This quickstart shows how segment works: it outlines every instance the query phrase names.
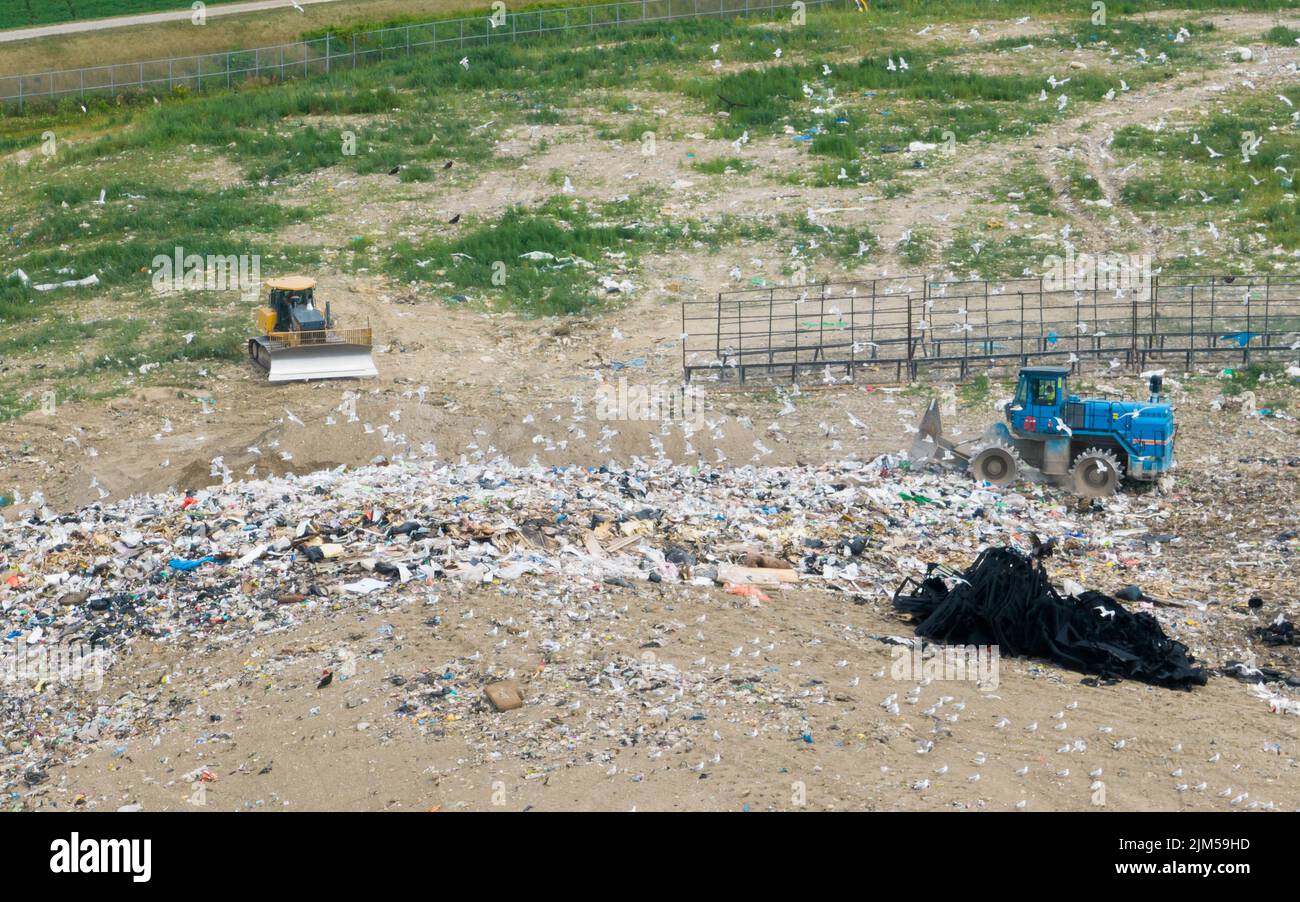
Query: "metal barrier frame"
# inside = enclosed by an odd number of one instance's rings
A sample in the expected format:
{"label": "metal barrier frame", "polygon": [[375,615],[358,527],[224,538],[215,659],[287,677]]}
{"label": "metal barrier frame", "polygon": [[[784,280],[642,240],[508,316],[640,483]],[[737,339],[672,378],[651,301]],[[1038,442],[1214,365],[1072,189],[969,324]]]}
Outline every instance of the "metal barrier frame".
{"label": "metal barrier frame", "polygon": [[1236,276],[1152,276],[1139,290],[1112,289],[1094,272],[1091,283],[1059,291],[1043,278],[937,281],[924,276],[721,291],[715,299],[682,302],[682,364],[685,381],[711,373],[716,382],[733,378],[742,385],[754,372],[798,378],[801,371],[842,369],[849,378],[860,368],[893,369],[895,382],[916,380],[921,372],[955,369],[960,380],[976,369],[1004,364],[1067,363],[1077,371],[1086,360],[1109,358],[1129,367],[1180,359],[1190,368],[1196,356],[1229,354],[1248,364],[1252,355],[1295,350],[1300,344],[1300,275]]}

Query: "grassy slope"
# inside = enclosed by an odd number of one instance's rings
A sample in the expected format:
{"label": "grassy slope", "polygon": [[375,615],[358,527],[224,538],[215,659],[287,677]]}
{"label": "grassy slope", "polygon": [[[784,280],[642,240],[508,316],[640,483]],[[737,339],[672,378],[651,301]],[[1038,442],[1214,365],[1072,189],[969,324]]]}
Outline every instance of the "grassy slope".
{"label": "grassy slope", "polygon": [[[329,213],[327,198],[307,210],[277,203],[283,182],[331,167],[367,176],[399,167],[398,183],[437,180],[444,160],[472,165],[476,177],[518,161],[492,156],[492,145],[505,128],[570,121],[577,109],[602,140],[634,141],[646,129],[670,135],[679,126],[627,101],[625,92],[652,90],[713,121],[712,138],[806,135],[811,152],[804,166],[776,177],[794,185],[871,185],[889,196],[904,160],[880,153],[883,145],[935,139],[950,127],[960,142],[993,142],[1029,133],[1063,114],[1036,98],[1048,71],[961,72],[962,46],[918,46],[913,20],[884,29],[861,15],[822,13],[795,30],[755,23],[705,21],[622,32],[623,39],[592,47],[582,35],[476,49],[469,70],[457,65],[461,52],[429,54],[301,82],[194,98],[93,103],[87,114],[72,106],[0,121],[0,150],[36,149],[46,128],[73,139],[51,160],[0,170],[0,194],[13,211],[13,229],[3,236],[6,265],[20,264],[38,281],[52,280],[60,268],[99,274],[103,288],[40,293],[0,280],[0,348],[13,355],[59,343],[76,362],[42,379],[75,379],[85,393],[100,385],[87,376],[131,376],[144,361],[237,357],[248,313],[236,298],[204,298],[203,308],[213,312],[192,344],[138,329],[138,319],[156,320],[159,301],[149,290],[148,266],[153,255],[175,248],[218,254],[262,253],[301,267],[320,263],[319,249],[284,246],[273,238],[281,227]],[[605,253],[624,254],[631,267],[640,255],[702,240],[710,248],[775,237],[796,242],[811,257],[845,259],[877,246],[867,230],[823,229],[800,218],[664,222],[655,196],[635,196],[622,203],[588,204],[566,198],[482,220],[469,217],[454,237],[412,237],[384,247],[361,236],[353,246],[326,250],[333,265],[386,273],[426,296],[468,295],[475,301],[532,315],[573,312],[600,302],[592,272],[518,259],[537,248],[598,263]],[[1124,56],[1107,75],[1077,75],[1071,93],[1079,105],[1095,101],[1121,76],[1134,86],[1207,61],[1148,26],[1115,22],[1104,36]],[[968,255],[1013,275],[1043,252],[1023,239],[978,249],[969,235],[944,248],[944,262],[969,267]],[[245,183],[219,189],[170,168],[189,146],[194,167],[221,160],[236,166]],[[77,297],[107,294],[130,314],[98,319],[92,331],[76,316]],[[940,250],[928,230],[917,229],[900,250],[904,261],[921,264]],[[0,418],[33,403],[27,376],[11,381]],[[1063,48],[1092,39],[1090,26],[1076,18],[1059,26],[1056,39]],[[1139,46],[1166,48],[1174,60],[1167,68],[1139,65],[1132,51]],[[716,42],[730,65],[745,64],[744,75],[706,75]],[[889,73],[883,62],[905,52],[914,65],[905,73]],[[342,153],[342,131],[360,132],[360,153]],[[511,261],[505,285],[491,282],[491,262]],[[814,112],[829,88],[837,92],[835,115]],[[997,191],[1028,185],[1036,175],[1007,173],[1013,183]],[[1055,214],[1032,197],[1024,204],[1035,217]],[[715,178],[746,164],[728,158]],[[714,114],[735,103],[730,120]]]}

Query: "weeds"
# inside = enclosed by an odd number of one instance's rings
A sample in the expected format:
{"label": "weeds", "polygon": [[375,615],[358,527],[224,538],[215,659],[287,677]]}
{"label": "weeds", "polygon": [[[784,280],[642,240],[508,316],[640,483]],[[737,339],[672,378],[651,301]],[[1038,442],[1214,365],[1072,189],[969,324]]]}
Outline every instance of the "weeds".
{"label": "weeds", "polygon": [[902,261],[911,265],[921,265],[927,262],[932,258],[935,248],[935,238],[932,230],[926,227],[915,227],[904,233],[897,245],[897,253]]}
{"label": "weeds", "polygon": [[752,171],[753,165],[737,157],[718,157],[708,160],[696,161],[692,164],[692,168],[701,173],[718,175],[736,173],[741,174]]}

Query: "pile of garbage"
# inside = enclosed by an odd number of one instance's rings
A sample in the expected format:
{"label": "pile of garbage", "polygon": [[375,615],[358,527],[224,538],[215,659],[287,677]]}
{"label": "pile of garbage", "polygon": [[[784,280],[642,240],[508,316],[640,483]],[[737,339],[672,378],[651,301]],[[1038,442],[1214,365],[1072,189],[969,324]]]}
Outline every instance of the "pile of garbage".
{"label": "pile of garbage", "polygon": [[[794,587],[827,591],[891,617],[889,602],[900,578],[925,579],[929,561],[963,568],[982,547],[1006,546],[1027,551],[1050,542],[1056,548],[1057,572],[1094,585],[1097,573],[1141,568],[1144,580],[1173,583],[1170,546],[1151,539],[1152,524],[1166,513],[1161,495],[1121,496],[1088,505],[1045,485],[1009,492],[978,485],[961,474],[911,470],[904,459],[886,456],[819,467],[713,469],[638,462],[635,467],[563,468],[406,460],[363,468],[222,484],[197,491],[138,496],[62,515],[30,503],[0,529],[0,660],[26,659],[70,644],[110,658],[135,643],[171,643],[197,648],[291,629],[315,617],[350,616],[489,590],[506,598],[519,623],[503,625],[542,662],[591,631],[592,618],[615,618],[629,597],[714,593],[738,606],[780,606],[782,591]],[[22,770],[0,768],[0,788],[45,781],[45,767],[105,739],[154,732],[174,714],[164,693],[107,697],[56,676],[24,679],[21,672],[0,691],[0,743]],[[444,692],[449,706],[479,697],[482,683],[468,660],[407,677],[395,712],[432,724],[430,693]],[[662,661],[623,656],[573,667],[600,685],[661,685],[683,677]],[[1215,612],[1152,607],[1163,631],[1193,646],[1197,658],[1227,659],[1206,646]]]}
{"label": "pile of garbage", "polygon": [[454,584],[493,585],[540,581],[585,591],[660,583],[727,587],[760,603],[765,591],[799,583],[842,591],[860,600],[889,601],[900,578],[925,575],[928,562],[967,564],[976,551],[995,544],[1030,549],[1040,540],[1057,543],[1063,572],[1089,582],[1079,567],[1143,565],[1145,580],[1170,579],[1162,535],[1152,539],[1151,522],[1162,515],[1160,496],[1120,496],[1089,508],[1045,486],[1025,487],[1024,494],[982,487],[959,474],[911,471],[904,460],[884,456],[823,467],[705,469],[659,464],[624,469],[428,463],[416,461],[220,485],[195,492],[136,497],[63,515],[29,506],[18,520],[0,524],[0,621],[7,646],[76,641],[113,645],[141,636],[164,640],[238,628],[265,631],[289,628],[309,609],[341,603],[378,603]]}

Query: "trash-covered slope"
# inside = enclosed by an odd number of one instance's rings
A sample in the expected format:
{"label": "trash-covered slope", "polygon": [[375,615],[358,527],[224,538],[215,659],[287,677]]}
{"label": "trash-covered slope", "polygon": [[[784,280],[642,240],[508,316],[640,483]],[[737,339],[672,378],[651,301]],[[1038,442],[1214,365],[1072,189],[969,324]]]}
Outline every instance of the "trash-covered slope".
{"label": "trash-covered slope", "polygon": [[[39,510],[0,528],[0,578],[6,655],[31,663],[61,646],[95,647],[107,658],[99,683],[19,670],[5,688],[1,781],[20,796],[45,790],[57,764],[89,755],[127,755],[199,718],[204,744],[220,747],[237,734],[204,705],[208,693],[244,694],[248,706],[274,685],[283,705],[307,692],[322,699],[292,703],[293,720],[329,715],[330,686],[347,693],[354,673],[373,674],[388,649],[419,647],[406,634],[414,623],[436,643],[366,696],[373,709],[349,728],[380,731],[385,744],[404,734],[446,737],[451,730],[490,761],[521,754],[541,771],[592,760],[561,743],[528,744],[550,729],[533,719],[509,742],[482,690],[495,682],[520,681],[528,717],[540,705],[582,711],[595,706],[620,747],[651,730],[691,744],[712,735],[694,715],[727,702],[765,705],[767,722],[798,742],[828,696],[858,698],[858,680],[800,682],[795,669],[829,639],[844,647],[828,670],[836,677],[876,664],[894,638],[912,631],[889,614],[889,597],[903,576],[921,577],[931,560],[962,568],[984,547],[1056,540],[1052,577],[1106,590],[1138,582],[1151,594],[1133,603],[1155,614],[1163,629],[1213,666],[1239,657],[1243,631],[1226,599],[1178,600],[1201,576],[1157,528],[1173,502],[1158,494],[1124,495],[1093,506],[1039,485],[1008,493],[981,488],[955,473],[913,472],[887,457],[820,468],[742,468],[720,471],[667,467],[622,470],[404,463],[218,486],[198,493],[143,496],[62,516]],[[246,653],[222,672],[190,674],[183,691],[171,682],[182,653],[193,667]],[[356,629],[351,652],[309,638],[378,616],[380,626]],[[959,689],[989,722],[1006,703],[971,684]],[[902,722],[871,704],[855,721],[898,737]],[[1267,713],[1239,684],[1224,680],[1254,716]],[[271,661],[241,651],[264,642],[277,649]],[[731,623],[722,637],[708,621],[710,610]],[[885,678],[880,695],[902,688]]]}

